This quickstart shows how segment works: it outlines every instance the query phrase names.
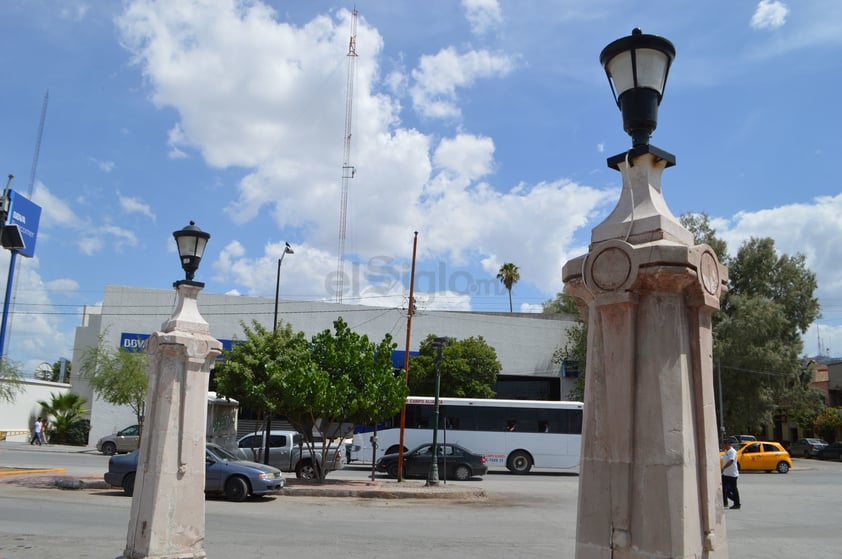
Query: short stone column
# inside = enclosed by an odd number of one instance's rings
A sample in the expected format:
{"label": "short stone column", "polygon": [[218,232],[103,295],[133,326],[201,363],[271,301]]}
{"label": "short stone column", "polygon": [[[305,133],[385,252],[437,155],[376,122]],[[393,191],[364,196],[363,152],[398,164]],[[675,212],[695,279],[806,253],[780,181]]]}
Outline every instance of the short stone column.
{"label": "short stone column", "polygon": [[205,528],[205,445],[209,372],[212,364],[221,351],[221,343],[210,335],[208,325],[199,313],[196,300],[202,284],[186,281],[176,283],[177,297],[176,310],[159,332],[155,332],[148,340],[147,349],[150,361],[149,386],[136,481],[124,557],[130,559],[199,559],[207,556],[204,550]]}
{"label": "short stone column", "polygon": [[711,318],[725,285],[727,272],[708,245],[693,246],[693,236],[671,215],[661,194],[660,177],[672,156],[648,146],[638,152],[609,160],[609,165],[623,172],[623,190],[616,210],[593,231],[590,252],[566,263],[562,272],[566,290],[587,310],[588,338],[582,453],[580,471],[576,555],[580,559],[727,558],[722,502],[713,387]]}

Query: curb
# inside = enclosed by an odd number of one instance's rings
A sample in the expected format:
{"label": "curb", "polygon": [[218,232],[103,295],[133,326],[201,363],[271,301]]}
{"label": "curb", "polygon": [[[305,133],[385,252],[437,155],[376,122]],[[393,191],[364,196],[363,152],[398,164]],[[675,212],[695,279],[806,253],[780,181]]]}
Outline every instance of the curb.
{"label": "curb", "polygon": [[[485,490],[460,487],[432,487],[419,486],[387,487],[366,485],[358,487],[319,485],[295,485],[286,485],[277,496],[292,497],[312,497],[378,499],[417,499],[426,500],[433,499],[470,500],[474,501],[488,499]],[[19,478],[3,480],[7,483],[35,488],[74,490],[96,489],[105,490],[120,490],[120,488],[111,486],[102,479],[54,476],[45,475],[29,476],[25,474],[62,473],[63,469],[47,470],[31,470],[9,470],[3,475],[24,474]]]}
{"label": "curb", "polygon": [[59,473],[63,473],[66,471],[62,468],[43,469],[25,468],[16,469],[0,470],[0,476],[22,475],[29,474],[38,474]]}

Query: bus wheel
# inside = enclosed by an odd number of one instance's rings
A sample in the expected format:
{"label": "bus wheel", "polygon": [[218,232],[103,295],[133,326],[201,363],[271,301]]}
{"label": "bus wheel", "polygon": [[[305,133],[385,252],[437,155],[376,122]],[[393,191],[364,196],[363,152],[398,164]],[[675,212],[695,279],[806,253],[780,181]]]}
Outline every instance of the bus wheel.
{"label": "bus wheel", "polygon": [[526,474],[532,469],[532,460],[528,453],[524,451],[514,451],[509,457],[507,463],[507,467],[512,473],[519,474]]}

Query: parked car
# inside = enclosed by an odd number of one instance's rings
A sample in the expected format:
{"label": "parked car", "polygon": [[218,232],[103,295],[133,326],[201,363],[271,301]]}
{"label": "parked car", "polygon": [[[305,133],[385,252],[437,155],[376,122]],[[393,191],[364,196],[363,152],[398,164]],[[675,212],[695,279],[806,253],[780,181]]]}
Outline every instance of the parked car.
{"label": "parked car", "polygon": [[[740,447],[736,449],[738,467],[740,471],[765,471],[770,472],[774,470],[786,474],[792,467],[792,462],[789,453],[777,442],[766,441],[742,442]],[[720,457],[725,453],[720,452]]]}
{"label": "parked car", "polygon": [[[323,442],[315,442],[315,457],[311,456],[308,446],[302,439],[302,435],[296,431],[272,430],[269,434],[269,464],[276,467],[285,472],[295,472],[298,478],[313,479],[317,476],[314,463],[320,463],[323,446]],[[263,462],[263,454],[266,441],[263,432],[243,436],[238,441],[238,456],[243,459]],[[344,468],[346,464],[346,451],[339,441],[331,441],[327,462],[328,472]]]}
{"label": "parked car", "polygon": [[830,459],[842,460],[842,441],[836,441],[819,450],[816,455],[817,458],[825,460]]}
{"label": "parked car", "polygon": [[788,451],[791,457],[804,457],[809,458],[816,457],[819,450],[829,445],[827,442],[821,439],[813,438],[802,438],[790,444]]}
{"label": "parked car", "polygon": [[[206,469],[205,494],[222,494],[230,501],[241,502],[249,496],[261,496],[279,493],[285,484],[281,471],[274,467],[243,460],[216,444],[208,443],[206,447]],[[126,495],[133,496],[139,451],[135,451],[125,455],[116,455],[109,458],[108,471],[104,475],[104,480],[110,485],[123,488]]]}
{"label": "parked car", "polygon": [[114,434],[108,435],[100,438],[96,444],[96,449],[106,455],[113,455],[117,453],[128,453],[138,449],[139,445],[139,437],[140,433],[138,425],[132,425],[121,430]]}
{"label": "parked car", "polygon": [[[456,444],[446,443],[448,444],[438,444],[438,469],[440,479],[447,479],[466,480],[474,476],[481,476],[487,474],[488,468],[485,463],[485,457]],[[404,477],[427,477],[432,461],[432,443],[426,443],[404,454],[403,473]],[[387,454],[378,460],[375,466],[377,471],[384,472],[395,479],[398,474],[398,466],[399,454]]]}

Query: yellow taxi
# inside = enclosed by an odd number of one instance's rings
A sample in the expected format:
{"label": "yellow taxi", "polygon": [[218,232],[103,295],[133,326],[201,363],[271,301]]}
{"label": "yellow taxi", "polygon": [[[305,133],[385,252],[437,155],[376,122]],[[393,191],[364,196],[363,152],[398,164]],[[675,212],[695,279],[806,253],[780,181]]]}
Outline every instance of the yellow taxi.
{"label": "yellow taxi", "polygon": [[[740,471],[775,471],[785,474],[792,468],[792,462],[789,454],[778,442],[764,441],[748,441],[740,444],[736,449],[738,467]],[[725,452],[720,452],[721,459]]]}

